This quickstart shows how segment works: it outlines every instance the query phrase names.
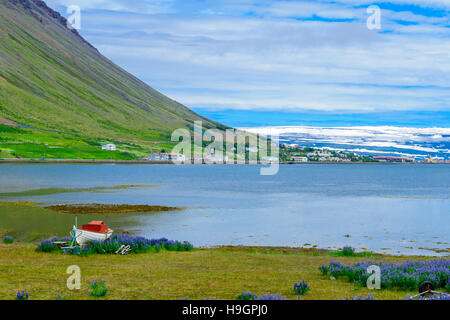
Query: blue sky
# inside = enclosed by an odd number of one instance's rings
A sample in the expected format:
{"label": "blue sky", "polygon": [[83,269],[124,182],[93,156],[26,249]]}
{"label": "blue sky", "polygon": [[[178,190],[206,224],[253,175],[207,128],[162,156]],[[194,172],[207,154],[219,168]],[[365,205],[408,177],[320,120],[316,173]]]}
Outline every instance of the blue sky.
{"label": "blue sky", "polygon": [[[430,127],[435,126],[450,127],[450,41],[449,0],[402,0],[380,1],[320,0],[316,1],[188,0],[47,0],[48,4],[66,16],[65,7],[75,4],[80,6],[82,15],[81,34],[106,56],[156,89],[207,116],[234,126],[283,125],[374,125],[383,124]],[[371,4],[381,7],[381,30],[368,30],[366,23],[369,16],[366,10]]]}

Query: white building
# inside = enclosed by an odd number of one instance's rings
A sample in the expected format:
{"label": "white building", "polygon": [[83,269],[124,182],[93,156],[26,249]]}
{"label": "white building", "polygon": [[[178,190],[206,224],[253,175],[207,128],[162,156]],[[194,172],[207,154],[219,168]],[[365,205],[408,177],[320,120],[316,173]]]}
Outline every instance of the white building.
{"label": "white building", "polygon": [[114,144],[103,144],[102,146],[102,150],[112,151],[116,151],[116,145]]}
{"label": "white building", "polygon": [[295,162],[299,162],[303,163],[308,162],[308,158],[306,157],[297,156],[293,156],[291,159],[291,161]]}
{"label": "white building", "polygon": [[332,155],[332,153],[328,151],[314,151],[316,152],[309,153],[306,155],[310,158],[323,157],[331,157]]}
{"label": "white building", "polygon": [[176,162],[184,162],[187,160],[186,159],[185,155],[181,154],[171,153],[155,153],[153,154],[149,154],[148,156],[148,160],[153,161],[161,161],[165,162],[169,161]]}

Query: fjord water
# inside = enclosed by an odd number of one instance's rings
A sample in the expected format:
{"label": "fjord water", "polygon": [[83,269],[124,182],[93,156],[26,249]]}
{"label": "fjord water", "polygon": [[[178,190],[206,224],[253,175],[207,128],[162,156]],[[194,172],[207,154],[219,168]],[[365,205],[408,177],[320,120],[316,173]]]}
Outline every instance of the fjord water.
{"label": "fjord water", "polygon": [[282,165],[276,176],[260,176],[260,166],[241,165],[187,166],[163,165],[28,165],[2,164],[0,168],[0,193],[52,187],[77,188],[122,185],[158,185],[158,187],[135,188],[102,192],[70,193],[12,199],[32,201],[45,204],[92,203],[143,204],[186,207],[182,211],[130,214],[121,218],[130,232],[152,238],[165,237],[176,240],[189,241],[198,246],[237,245],[339,248],[346,245],[377,252],[397,254],[448,255],[450,248],[450,165]]}

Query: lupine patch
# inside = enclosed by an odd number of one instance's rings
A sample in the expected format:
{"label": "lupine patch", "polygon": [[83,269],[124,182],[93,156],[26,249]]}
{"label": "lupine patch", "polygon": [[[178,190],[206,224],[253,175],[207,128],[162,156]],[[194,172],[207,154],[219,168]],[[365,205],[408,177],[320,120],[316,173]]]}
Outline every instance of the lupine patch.
{"label": "lupine patch", "polygon": [[6,244],[10,244],[14,243],[14,239],[13,238],[9,236],[5,236],[3,239],[3,242]]}
{"label": "lupine patch", "polygon": [[294,284],[294,292],[299,295],[303,295],[307,293],[310,289],[310,288],[306,282],[304,281],[306,280],[302,280],[302,282]]}
{"label": "lupine patch", "polygon": [[[161,252],[161,250],[174,251],[193,251],[193,245],[187,242],[172,241],[165,238],[157,239],[147,239],[142,237],[123,234],[121,235],[113,235],[110,239],[103,241],[94,241],[84,246],[81,251],[81,254],[85,255],[96,254],[116,254],[122,246],[129,246],[129,253]],[[56,237],[48,240],[43,240],[36,250],[39,252],[51,252],[58,251],[59,249],[55,242],[71,242],[70,238],[57,239]]]}
{"label": "lupine patch", "polygon": [[255,294],[252,294],[249,290],[248,292],[244,293],[246,292],[241,293],[237,298],[237,300],[287,300],[280,294],[271,294],[269,293],[265,295],[259,296]]}
{"label": "lupine patch", "polygon": [[285,300],[287,299],[280,294],[272,294],[268,293],[268,294],[260,296],[255,296],[255,299],[253,300]]}
{"label": "lupine patch", "polygon": [[54,244],[52,240],[43,240],[38,246],[38,247],[36,250],[36,251],[41,252],[45,252],[49,253],[51,252],[58,251],[59,250],[58,246]]}
{"label": "lupine patch", "polygon": [[450,278],[450,260],[433,260],[431,261],[409,261],[399,265],[386,263],[360,262],[356,263],[352,266],[347,266],[333,260],[329,265],[323,265],[318,269],[326,276],[332,276],[336,278],[345,278],[349,281],[361,286],[365,286],[368,278],[371,274],[367,274],[367,267],[374,265],[379,266],[381,270],[381,288],[399,288],[405,290],[414,290],[418,289],[420,284],[426,281],[432,282],[435,288],[443,288],[447,285]]}
{"label": "lupine patch", "polygon": [[257,296],[253,294],[249,291],[250,292],[243,292],[237,296],[237,300],[245,300],[243,301],[251,300],[255,300],[255,296]]}
{"label": "lupine patch", "polygon": [[364,295],[354,297],[353,295],[351,298],[348,297],[340,299],[343,300],[376,300],[373,294],[369,294],[368,296],[364,296]]}
{"label": "lupine patch", "polygon": [[21,292],[19,291],[21,290],[19,290],[16,295],[15,301],[16,300],[27,300],[29,299],[29,295],[27,291],[26,290]]}
{"label": "lupine patch", "polygon": [[123,246],[130,246],[130,253],[158,252],[162,250],[173,251],[189,251],[193,250],[193,245],[187,242],[182,243],[178,241],[169,240],[165,238],[157,239],[147,239],[143,237],[139,237],[124,234],[120,235],[116,235],[105,241],[99,241],[90,243],[82,249],[82,254],[88,255],[91,254],[114,254]]}
{"label": "lupine patch", "polygon": [[100,281],[95,280],[91,282],[90,291],[89,295],[95,297],[101,297],[105,296],[108,291],[108,289],[104,280]]}
{"label": "lupine patch", "polygon": [[61,239],[57,237],[53,237],[53,238],[46,240],[41,241],[40,245],[38,245],[38,247],[36,250],[39,252],[51,252],[58,251],[59,249],[59,247],[55,244],[53,243],[58,242],[71,242],[72,240],[71,238],[65,237],[61,238]]}

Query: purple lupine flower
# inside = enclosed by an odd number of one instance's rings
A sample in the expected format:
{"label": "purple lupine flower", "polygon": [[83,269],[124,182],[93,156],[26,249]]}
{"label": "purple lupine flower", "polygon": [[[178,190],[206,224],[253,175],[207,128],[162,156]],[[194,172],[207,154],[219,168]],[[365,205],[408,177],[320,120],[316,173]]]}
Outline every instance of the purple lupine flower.
{"label": "purple lupine flower", "polygon": [[29,295],[27,291],[25,290],[21,292],[20,291],[19,289],[16,296],[16,300],[27,300],[29,299]]}
{"label": "purple lupine flower", "polygon": [[15,240],[13,240],[15,239],[9,236],[5,236],[3,239],[3,242],[6,244],[10,244],[14,243]]}
{"label": "purple lupine flower", "polygon": [[310,289],[310,288],[306,282],[304,281],[306,280],[302,280],[302,282],[294,284],[294,292],[300,296],[306,294]]}
{"label": "purple lupine flower", "polygon": [[320,266],[319,269],[324,275],[330,275],[336,278],[341,277],[345,277],[356,284],[361,285],[365,285],[367,279],[370,275],[367,272],[367,268],[372,265],[376,265],[380,267],[381,271],[381,283],[383,288],[387,288],[396,287],[407,290],[416,290],[423,281],[431,281],[436,288],[445,288],[450,278],[450,260],[443,260],[419,261],[408,261],[399,265],[380,262],[359,262],[351,266],[347,266],[335,261],[331,261],[329,265]]}

